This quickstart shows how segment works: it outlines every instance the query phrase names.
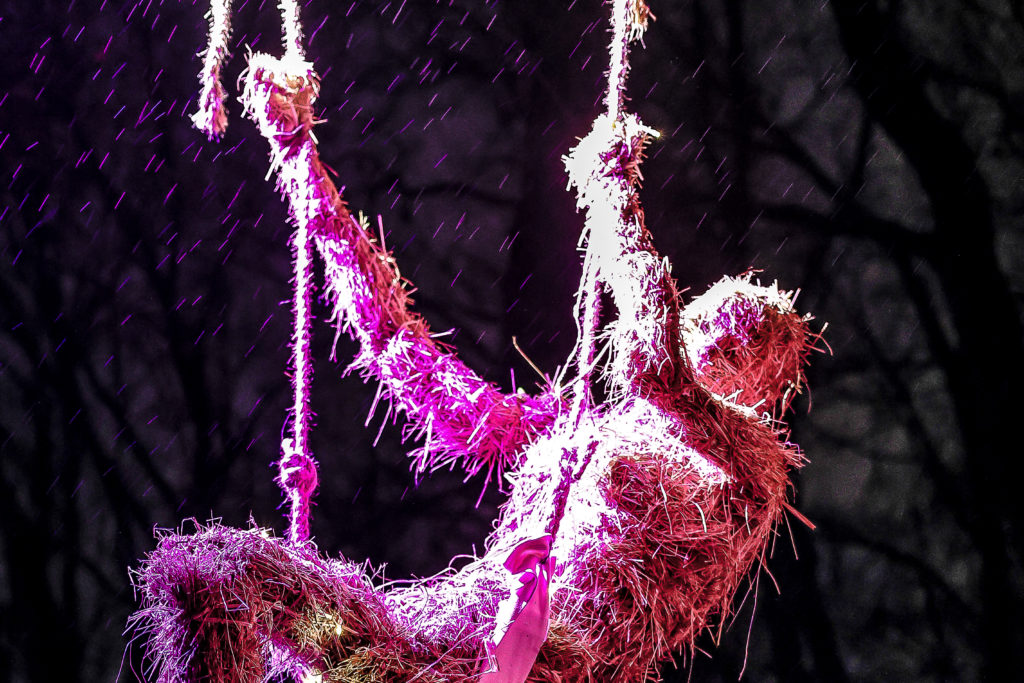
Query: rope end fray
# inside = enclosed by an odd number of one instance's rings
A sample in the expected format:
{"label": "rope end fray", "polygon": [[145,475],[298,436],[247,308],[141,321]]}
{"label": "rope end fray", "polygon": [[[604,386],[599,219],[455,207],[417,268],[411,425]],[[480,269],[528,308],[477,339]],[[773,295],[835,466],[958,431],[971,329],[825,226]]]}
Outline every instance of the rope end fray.
{"label": "rope end fray", "polygon": [[206,134],[210,140],[219,139],[227,129],[227,110],[225,106],[226,93],[221,82],[222,65],[229,55],[230,20],[231,0],[213,0],[208,15],[210,28],[207,48],[203,56],[203,65],[199,75],[201,92],[198,103],[198,109],[191,117],[194,126]]}
{"label": "rope end fray", "polygon": [[200,107],[190,118],[194,127],[204,133],[211,140],[219,140],[226,130],[228,120],[227,109],[224,103],[226,99],[226,94],[219,80],[219,74],[211,77],[209,81],[204,80],[202,92],[200,98]]}
{"label": "rope end fray", "polygon": [[656,17],[651,11],[645,0],[631,0],[628,7],[629,15],[628,28],[629,32],[628,36],[630,42],[641,40],[648,27],[649,22],[656,20]]}

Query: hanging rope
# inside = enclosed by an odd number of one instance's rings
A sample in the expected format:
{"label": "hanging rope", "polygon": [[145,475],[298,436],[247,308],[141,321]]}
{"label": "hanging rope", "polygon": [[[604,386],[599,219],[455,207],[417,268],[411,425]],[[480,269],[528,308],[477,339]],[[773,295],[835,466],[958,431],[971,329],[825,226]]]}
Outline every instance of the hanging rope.
{"label": "hanging rope", "polygon": [[194,126],[205,133],[212,140],[220,137],[227,128],[227,111],[224,103],[226,96],[221,80],[222,66],[229,54],[231,0],[212,0],[207,16],[210,24],[208,43],[203,59],[203,65],[199,75],[201,87],[197,111],[191,116]]}
{"label": "hanging rope", "polygon": [[286,60],[293,57],[301,60],[305,60],[305,51],[303,43],[303,35],[298,4],[296,0],[281,0],[278,6],[281,14],[282,22],[283,42]]}
{"label": "hanging rope", "polygon": [[[595,241],[593,216],[589,215],[584,231],[586,246],[581,282],[576,301],[579,337],[576,361],[578,375],[575,381],[569,423],[576,426],[592,402],[591,385],[595,362],[597,333],[600,321],[600,299],[602,291],[601,250],[608,246],[599,243],[603,235],[599,234]],[[644,0],[614,0],[611,4],[612,38],[610,42],[610,64],[605,102],[607,110],[605,117],[621,130],[626,130],[626,115],[623,108],[629,64],[630,44],[642,36],[650,13]],[[613,154],[608,157],[619,162],[617,167],[606,162],[588,170],[601,176],[618,176],[617,180],[604,189],[601,200],[607,209],[600,220],[614,224],[600,226],[607,231],[616,231],[618,222],[630,221],[639,209],[634,188],[641,149],[630,146],[626,158],[618,158],[622,154]],[[568,455],[561,464],[560,479],[546,532],[556,537],[572,485],[579,481],[590,462],[593,447]],[[571,155],[565,159],[573,177],[573,160]]]}
{"label": "hanging rope", "polygon": [[309,394],[312,371],[309,353],[310,331],[313,317],[310,308],[312,296],[312,247],[307,224],[296,221],[292,244],[294,275],[293,290],[292,373],[293,395],[291,437],[282,440],[282,457],[278,464],[279,470],[277,481],[284,491],[289,505],[288,518],[289,522],[288,539],[294,543],[301,543],[309,538],[310,501],[317,486],[317,470],[308,441],[312,418],[309,402]]}
{"label": "hanging rope", "polygon": [[[575,425],[592,399],[591,388],[600,313],[600,298],[607,273],[600,273],[600,252],[603,245],[595,244],[593,225],[588,219],[583,238],[586,243],[583,272],[576,302],[576,312],[579,329],[579,338],[576,357],[578,375],[575,382],[570,420]],[[614,0],[611,4],[612,37],[609,43],[610,55],[607,88],[605,95],[606,119],[621,131],[627,128],[627,115],[624,109],[626,83],[629,71],[630,44],[642,36],[652,15],[644,0]],[[633,200],[632,194],[628,193],[611,201],[615,222],[630,214],[634,209],[627,204]],[[624,165],[635,172],[640,160],[640,149],[630,149]],[[633,178],[623,178],[627,186],[633,186]],[[613,230],[616,226],[601,226]]]}
{"label": "hanging rope", "polygon": [[[292,238],[293,274],[293,318],[291,367],[292,371],[293,403],[291,410],[291,437],[283,439],[277,481],[283,490],[288,504],[288,540],[296,544],[305,542],[310,537],[310,503],[318,483],[317,464],[311,453],[308,438],[312,421],[309,399],[312,370],[309,351],[312,320],[311,305],[313,285],[312,280],[313,246],[308,222],[300,220],[292,220],[295,228]],[[298,5],[295,0],[281,0],[280,5],[285,61],[304,62],[304,51]]]}
{"label": "hanging rope", "polygon": [[588,248],[585,254],[580,287],[577,294],[575,307],[578,324],[578,337],[576,359],[576,364],[578,375],[574,383],[570,420],[571,424],[578,424],[584,410],[592,404],[592,377],[595,364],[597,334],[600,318],[600,300],[602,287],[597,275],[593,255]]}
{"label": "hanging rope", "polygon": [[611,359],[604,373],[612,396],[643,395],[654,386],[672,383],[675,375],[683,371],[679,356],[678,303],[668,263],[658,254],[645,227],[638,192],[641,176],[639,167],[647,140],[659,135],[624,108],[624,91],[628,70],[629,43],[641,37],[652,15],[642,0],[616,0],[611,3],[613,33],[606,99],[606,112],[597,117],[591,130],[564,159],[571,186],[575,186],[578,208],[586,211],[585,235],[602,287],[611,294],[619,315],[608,331]]}

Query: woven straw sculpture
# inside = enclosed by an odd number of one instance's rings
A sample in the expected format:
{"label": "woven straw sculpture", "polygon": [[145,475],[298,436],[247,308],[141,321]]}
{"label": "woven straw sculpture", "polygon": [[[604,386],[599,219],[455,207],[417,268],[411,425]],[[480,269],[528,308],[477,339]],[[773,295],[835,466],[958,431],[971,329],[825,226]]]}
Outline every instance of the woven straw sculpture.
{"label": "woven straw sculpture", "polygon": [[[326,287],[340,326],[362,345],[355,364],[406,417],[424,446],[412,455],[421,471],[456,462],[471,472],[504,473],[512,490],[481,557],[463,567],[426,580],[381,587],[363,564],[324,557],[308,538],[308,506],[317,478],[300,417],[284,446],[279,481],[292,501],[290,532],[282,539],[265,530],[211,526],[163,535],[134,577],[143,602],[132,623],[146,637],[159,681],[255,682],[281,675],[324,681],[467,681],[634,682],[655,679],[660,664],[689,649],[701,630],[720,627],[744,578],[761,563],[786,508],[790,473],[803,458],[787,440],[779,419],[802,382],[802,371],[814,337],[787,292],[754,283],[749,275],[725,279],[683,307],[667,264],[653,249],[637,194],[638,168],[651,131],[623,107],[629,43],[641,36],[650,14],[642,0],[612,0],[611,62],[606,110],[565,160],[583,212],[586,256],[579,308],[581,333],[574,381],[536,395],[507,395],[484,381],[432,337],[424,319],[408,309],[407,288],[388,254],[349,211],[319,158],[312,131],[319,80],[302,53],[297,7],[285,0],[285,57],[251,56],[242,101],[271,147],[271,164],[296,226],[296,413],[305,410],[308,291],[302,292],[314,247],[326,265]],[[227,124],[218,76],[229,23],[226,2],[214,6],[198,124],[214,136]],[[598,334],[600,292],[610,292],[619,316]],[[596,404],[588,389],[592,381],[604,381],[608,399]],[[594,372],[599,344],[607,345],[607,361]]]}

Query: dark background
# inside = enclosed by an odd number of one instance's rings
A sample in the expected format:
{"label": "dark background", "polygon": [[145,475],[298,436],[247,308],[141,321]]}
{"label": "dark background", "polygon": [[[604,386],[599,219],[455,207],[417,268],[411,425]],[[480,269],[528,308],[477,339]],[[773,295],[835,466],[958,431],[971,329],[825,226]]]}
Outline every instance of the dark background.
{"label": "dark background", "polygon": [[[643,194],[649,226],[681,285],[699,292],[721,275],[759,267],[762,279],[803,290],[797,304],[825,324],[832,355],[817,354],[790,425],[811,462],[796,478],[796,506],[818,526],[781,528],[769,566],[718,643],[706,636],[696,657],[665,671],[669,680],[718,681],[756,681],[1019,681],[1024,647],[1020,479],[1024,233],[1024,9],[1014,0],[802,1],[653,0],[655,21],[633,63],[632,107],[663,134],[650,148]],[[267,146],[231,101],[231,127],[221,144],[210,143],[189,126],[206,28],[204,3],[18,0],[0,8],[0,660],[2,681],[136,680],[142,650],[121,633],[135,604],[128,572],[154,544],[153,527],[173,528],[189,517],[283,527],[272,470],[286,409],[290,279],[285,211],[265,176]],[[472,366],[503,386],[534,386],[538,378],[511,345],[512,337],[546,374],[565,359],[575,334],[569,309],[579,270],[575,246],[582,220],[574,211],[559,160],[595,115],[605,67],[606,17],[598,0],[535,2],[313,0],[302,10],[311,54],[323,78],[320,141],[352,207],[380,216],[403,273],[420,287],[415,301],[437,330],[456,329],[454,342]],[[375,388],[341,374],[354,349],[344,340],[330,362],[332,330],[321,306],[316,330],[315,451],[323,465],[313,529],[324,552],[386,564],[389,578],[431,574],[484,540],[500,498],[492,487],[480,508],[473,507],[483,482],[441,472],[414,488],[398,427],[383,426],[383,409],[364,427]],[[248,46],[277,52],[279,28],[273,1],[238,3],[226,84],[232,92]]]}

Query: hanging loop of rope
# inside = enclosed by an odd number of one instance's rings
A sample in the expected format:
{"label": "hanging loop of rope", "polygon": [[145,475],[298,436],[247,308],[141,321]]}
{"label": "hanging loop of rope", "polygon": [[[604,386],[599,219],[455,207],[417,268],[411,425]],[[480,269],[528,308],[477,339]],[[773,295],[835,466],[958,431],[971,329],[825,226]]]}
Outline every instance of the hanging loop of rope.
{"label": "hanging loop of rope", "polygon": [[[309,540],[310,503],[318,484],[317,464],[312,455],[308,440],[312,419],[312,412],[309,406],[309,390],[312,373],[309,352],[311,322],[313,244],[306,222],[296,221],[291,243],[293,262],[293,325],[291,343],[291,366],[293,393],[288,430],[290,434],[282,440],[277,482],[284,492],[288,509],[288,540],[296,545]],[[226,95],[221,80],[223,64],[229,54],[231,0],[212,0],[208,16],[210,23],[209,41],[200,74],[201,90],[197,111],[192,116],[193,123],[211,139],[219,138],[227,128]],[[281,14],[284,60],[295,63],[304,62],[305,54],[297,0],[280,0],[278,7]]]}

